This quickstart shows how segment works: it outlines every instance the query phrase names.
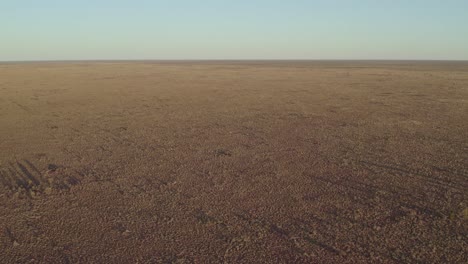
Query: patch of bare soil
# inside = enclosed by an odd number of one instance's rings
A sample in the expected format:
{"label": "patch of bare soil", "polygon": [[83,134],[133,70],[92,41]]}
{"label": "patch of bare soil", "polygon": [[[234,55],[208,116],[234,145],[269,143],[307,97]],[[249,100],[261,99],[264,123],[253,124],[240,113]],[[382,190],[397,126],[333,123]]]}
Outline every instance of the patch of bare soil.
{"label": "patch of bare soil", "polygon": [[0,263],[465,263],[468,258],[468,67],[468,63],[350,62],[108,62],[95,62],[0,64]]}

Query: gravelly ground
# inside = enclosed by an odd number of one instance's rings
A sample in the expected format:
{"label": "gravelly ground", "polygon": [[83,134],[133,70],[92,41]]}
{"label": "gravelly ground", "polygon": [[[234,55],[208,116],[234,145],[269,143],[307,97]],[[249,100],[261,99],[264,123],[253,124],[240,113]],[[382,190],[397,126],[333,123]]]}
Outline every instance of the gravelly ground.
{"label": "gravelly ground", "polygon": [[0,263],[334,263],[467,263],[468,249],[468,63],[458,62],[93,62],[0,64]]}

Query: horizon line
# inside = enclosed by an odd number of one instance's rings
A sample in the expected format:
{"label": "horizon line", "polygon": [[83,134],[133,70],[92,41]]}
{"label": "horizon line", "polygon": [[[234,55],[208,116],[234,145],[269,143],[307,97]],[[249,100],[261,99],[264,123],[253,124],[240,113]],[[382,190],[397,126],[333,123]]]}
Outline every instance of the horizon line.
{"label": "horizon line", "polygon": [[346,61],[353,62],[468,62],[468,59],[52,59],[38,60],[35,59],[31,60],[0,60],[0,63],[39,63],[43,62],[48,63],[73,62],[348,62]]}

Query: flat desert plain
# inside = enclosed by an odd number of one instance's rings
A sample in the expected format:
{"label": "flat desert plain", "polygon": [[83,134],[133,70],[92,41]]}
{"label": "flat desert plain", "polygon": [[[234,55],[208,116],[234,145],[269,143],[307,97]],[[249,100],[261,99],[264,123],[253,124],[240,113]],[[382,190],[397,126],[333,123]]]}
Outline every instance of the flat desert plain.
{"label": "flat desert plain", "polygon": [[123,61],[115,62],[0,63],[0,263],[466,263],[468,254],[468,62],[250,61],[176,62]]}

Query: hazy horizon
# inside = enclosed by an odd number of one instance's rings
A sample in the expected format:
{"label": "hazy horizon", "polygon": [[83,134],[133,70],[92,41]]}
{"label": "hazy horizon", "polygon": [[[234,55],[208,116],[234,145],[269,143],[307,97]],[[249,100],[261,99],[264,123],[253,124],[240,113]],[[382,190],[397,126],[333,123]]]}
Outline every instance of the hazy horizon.
{"label": "hazy horizon", "polygon": [[460,63],[468,62],[468,59],[77,59],[49,60],[0,60],[0,63],[31,63],[42,62],[47,63],[88,62],[97,62],[95,63],[104,62],[154,62],[158,63],[171,62],[218,62],[222,63],[227,62],[247,62],[245,63],[254,62],[302,62],[357,62],[355,63],[364,62],[375,63],[384,62],[407,63],[430,62],[462,62]]}
{"label": "hazy horizon", "polygon": [[179,1],[90,1],[71,2],[46,0],[38,2],[4,1],[0,4],[0,21],[4,26],[0,51],[0,61],[8,62],[23,61],[109,61],[129,60],[163,61],[264,60],[321,60],[434,61],[468,61],[468,18],[468,2],[459,0],[440,1],[430,0],[379,2],[367,0],[333,1],[312,1],[298,0],[289,2],[264,0],[227,2],[210,0],[201,3],[193,0]]}

